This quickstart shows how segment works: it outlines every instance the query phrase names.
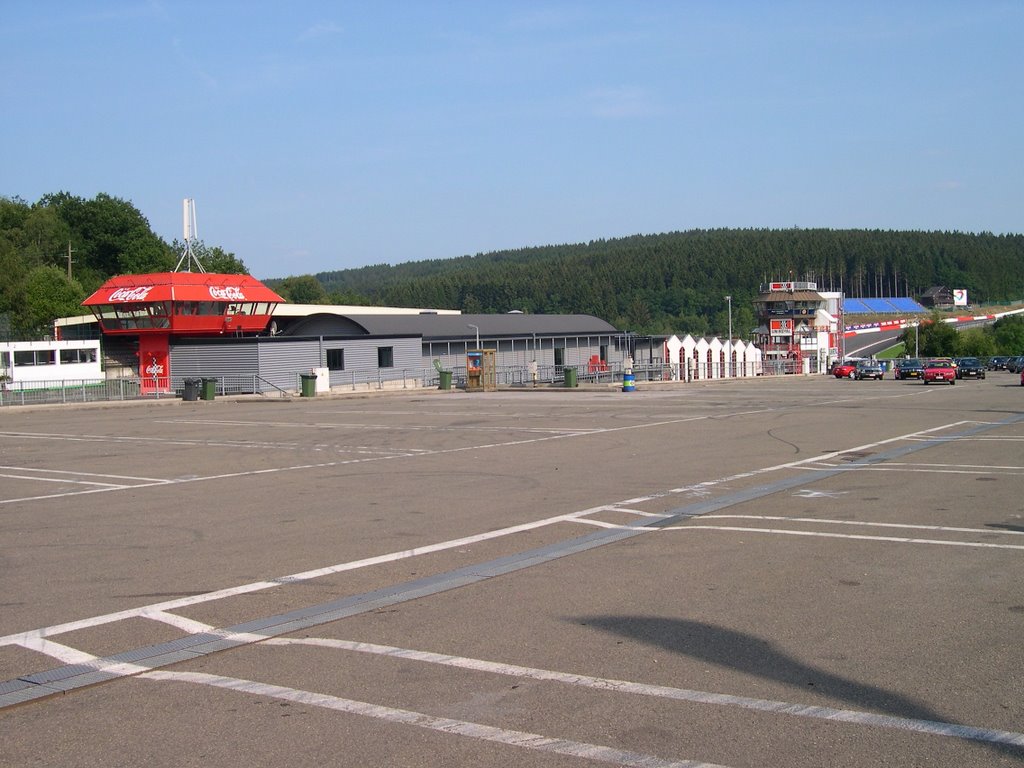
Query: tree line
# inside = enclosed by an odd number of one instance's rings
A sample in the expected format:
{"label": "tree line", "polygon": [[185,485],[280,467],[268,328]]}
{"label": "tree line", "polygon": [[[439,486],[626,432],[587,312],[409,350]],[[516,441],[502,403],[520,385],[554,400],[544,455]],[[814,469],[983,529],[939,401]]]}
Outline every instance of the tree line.
{"label": "tree line", "polygon": [[907,356],[934,357],[973,357],[986,358],[997,355],[1007,355],[1016,356],[1024,353],[1024,317],[1016,315],[1002,317],[991,325],[972,328],[959,331],[936,314],[925,320],[917,327],[906,327],[901,338]]}
{"label": "tree line", "polygon": [[[269,279],[264,281],[291,302],[405,306],[459,309],[468,313],[580,313],[598,316],[621,329],[642,333],[726,334],[730,295],[734,333],[744,338],[755,324],[751,306],[762,282],[791,279],[816,281],[821,290],[844,290],[848,296],[917,296],[933,285],[967,289],[974,303],[999,303],[1024,298],[1024,236],[946,232],[808,229],[713,229],[646,235],[503,251]],[[131,203],[102,193],[89,200],[59,191],[31,204],[17,198],[0,199],[0,337],[30,338],[50,332],[54,317],[81,314],[80,302],[112,275],[172,270],[184,247],[178,240],[168,244],[153,232],[147,220]],[[221,248],[192,243],[208,272],[249,273],[241,259]]]}
{"label": "tree line", "polygon": [[973,303],[1001,303],[1024,298],[1024,236],[949,232],[806,229],[720,229],[667,233],[497,252],[392,266],[379,265],[314,275],[326,295],[339,301],[356,296],[359,301],[393,305],[460,309],[466,312],[588,313],[602,318],[621,328],[643,333],[726,333],[728,322],[727,296],[731,296],[734,332],[744,336],[754,326],[751,304],[763,282],[796,279],[816,282],[820,290],[841,290],[854,297],[918,296],[933,285],[967,289]]}

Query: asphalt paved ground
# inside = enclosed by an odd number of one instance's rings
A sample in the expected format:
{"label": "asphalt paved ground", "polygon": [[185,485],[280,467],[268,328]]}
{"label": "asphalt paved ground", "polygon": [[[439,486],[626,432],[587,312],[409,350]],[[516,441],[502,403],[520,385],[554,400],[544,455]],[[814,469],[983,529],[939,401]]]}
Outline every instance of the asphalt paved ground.
{"label": "asphalt paved ground", "polygon": [[0,766],[590,766],[1007,766],[1024,764],[1024,401],[1015,376],[996,374],[952,387],[806,377],[640,386],[633,394],[609,389],[391,394],[285,400],[216,400],[0,410]]}

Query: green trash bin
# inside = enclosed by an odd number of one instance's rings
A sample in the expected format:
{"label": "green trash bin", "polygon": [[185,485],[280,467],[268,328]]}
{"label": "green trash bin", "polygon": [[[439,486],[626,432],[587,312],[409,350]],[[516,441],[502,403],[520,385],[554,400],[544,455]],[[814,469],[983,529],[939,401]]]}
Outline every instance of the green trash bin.
{"label": "green trash bin", "polygon": [[452,371],[447,371],[441,370],[439,373],[439,390],[450,390],[452,387]]}
{"label": "green trash bin", "polygon": [[185,401],[195,401],[198,399],[199,389],[201,383],[200,379],[192,378],[187,378],[183,380],[183,388],[182,399]]}
{"label": "green trash bin", "polygon": [[573,388],[578,386],[577,377],[577,369],[573,367],[566,367],[564,370],[564,385],[568,388]]}
{"label": "green trash bin", "polygon": [[210,401],[214,400],[216,392],[217,378],[207,378],[203,377],[201,381],[200,397],[204,400]]}
{"label": "green trash bin", "polygon": [[301,374],[301,397],[314,397],[316,393],[316,384],[317,376],[314,374]]}

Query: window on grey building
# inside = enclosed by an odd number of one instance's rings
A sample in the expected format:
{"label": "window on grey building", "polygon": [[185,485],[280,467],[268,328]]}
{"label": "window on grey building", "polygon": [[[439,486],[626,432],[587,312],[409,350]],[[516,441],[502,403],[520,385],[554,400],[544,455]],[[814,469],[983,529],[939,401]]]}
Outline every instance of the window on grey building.
{"label": "window on grey building", "polygon": [[378,368],[390,368],[394,366],[393,353],[393,347],[378,347]]}
{"label": "window on grey building", "polygon": [[560,346],[555,346],[553,352],[554,350],[554,363],[555,367],[564,365],[564,348]]}
{"label": "window on grey building", "polygon": [[340,370],[344,370],[344,349],[328,349],[326,352],[326,358],[327,368],[333,371]]}

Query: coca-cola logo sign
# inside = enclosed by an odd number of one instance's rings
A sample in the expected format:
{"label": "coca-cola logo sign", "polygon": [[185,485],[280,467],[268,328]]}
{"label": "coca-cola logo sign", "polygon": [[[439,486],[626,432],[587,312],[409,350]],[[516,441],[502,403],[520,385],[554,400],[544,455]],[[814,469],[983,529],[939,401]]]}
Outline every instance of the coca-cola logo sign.
{"label": "coca-cola logo sign", "polygon": [[127,302],[144,301],[152,290],[154,286],[142,286],[144,287],[124,288],[117,289],[110,294],[108,301],[113,302]]}
{"label": "coca-cola logo sign", "polygon": [[244,293],[237,287],[216,287],[210,286],[209,293],[213,299],[225,301],[245,301]]}

